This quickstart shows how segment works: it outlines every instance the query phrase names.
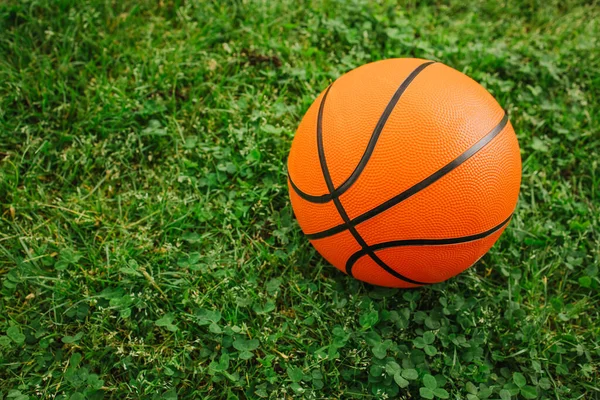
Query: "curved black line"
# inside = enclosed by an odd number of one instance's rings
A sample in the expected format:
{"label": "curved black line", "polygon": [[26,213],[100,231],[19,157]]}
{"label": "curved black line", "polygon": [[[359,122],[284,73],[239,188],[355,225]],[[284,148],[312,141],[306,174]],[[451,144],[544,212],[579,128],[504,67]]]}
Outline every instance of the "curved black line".
{"label": "curved black line", "polygon": [[320,164],[326,185],[332,196],[332,199],[338,212],[346,224],[348,224],[350,232],[361,247],[376,263],[389,273],[398,278],[410,283],[421,285],[425,283],[423,283],[413,280],[398,273],[386,264],[371,250],[370,250],[368,245],[358,232],[354,226],[350,226],[350,219],[340,201],[339,197],[332,195],[335,189],[331,177],[326,161],[324,150],[323,141],[322,125],[324,106],[329,92],[332,86],[330,85],[326,91],[319,107],[317,123],[317,145]]}
{"label": "curved black line", "polygon": [[[374,251],[394,247],[417,246],[434,246],[456,244],[466,243],[484,238],[498,231],[509,222],[513,215],[512,212],[508,218],[496,226],[484,232],[477,234],[463,237],[439,239],[413,239],[403,240],[384,242],[369,246],[369,250]],[[362,257],[368,254],[366,249],[362,249],[353,254],[348,260],[346,264],[346,272],[351,275],[354,264]]]}
{"label": "curved black line", "polygon": [[297,187],[293,180],[292,181],[291,176],[288,172],[288,179],[291,186],[294,191],[303,199],[312,203],[321,204],[328,203],[333,198],[330,194],[314,196],[301,191],[301,189]]}
{"label": "curved black line", "polygon": [[305,235],[311,240],[319,239],[328,237],[354,227],[363,222],[385,211],[429,186],[462,164],[484,147],[502,131],[508,122],[508,116],[506,111],[501,121],[488,133],[468,149],[455,159],[423,180],[401,193],[395,196],[376,207],[368,211],[349,221],[323,231]]}
{"label": "curved black line", "polygon": [[431,61],[421,64],[411,72],[398,88],[390,100],[376,125],[366,148],[358,164],[352,173],[340,186],[329,193],[321,195],[310,195],[300,190],[292,180],[290,174],[288,173],[289,180],[294,191],[303,199],[315,203],[326,203],[339,196],[349,189],[352,185],[359,177],[366,166],[373,152],[379,137],[390,115],[394,109],[400,98],[415,78],[420,73],[428,66],[436,62]]}

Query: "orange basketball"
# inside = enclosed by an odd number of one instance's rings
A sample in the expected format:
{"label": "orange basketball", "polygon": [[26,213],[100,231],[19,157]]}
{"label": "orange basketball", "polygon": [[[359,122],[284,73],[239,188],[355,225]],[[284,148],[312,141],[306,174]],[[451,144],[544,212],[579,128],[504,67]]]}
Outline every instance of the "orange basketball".
{"label": "orange basketball", "polygon": [[343,75],[322,92],[304,116],[293,141],[288,161],[290,197],[295,214],[303,231],[321,255],[340,270],[358,279],[375,285],[407,288],[444,281],[471,266],[491,248],[508,224],[516,205],[520,185],[521,163],[517,139],[505,111],[485,89],[469,77],[443,64],[420,59],[391,59],[364,65]]}

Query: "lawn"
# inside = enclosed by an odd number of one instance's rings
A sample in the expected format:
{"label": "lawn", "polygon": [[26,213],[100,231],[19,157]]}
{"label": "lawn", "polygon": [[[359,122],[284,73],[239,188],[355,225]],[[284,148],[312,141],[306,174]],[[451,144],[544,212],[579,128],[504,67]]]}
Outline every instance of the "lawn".
{"label": "lawn", "polygon": [[[528,1],[519,2],[409,1],[399,6],[394,1],[131,1],[3,0],[0,11],[0,399],[55,398],[346,399],[350,398],[453,399],[600,399],[600,56],[600,5],[594,2]],[[300,231],[292,212],[287,192],[286,159],[298,121],[320,91],[342,74],[365,63],[391,57],[417,57],[440,61],[465,73],[484,85],[507,111],[520,141],[523,164],[521,193],[515,216],[500,240],[476,266],[448,282],[414,290],[378,289],[347,277],[323,260]]]}

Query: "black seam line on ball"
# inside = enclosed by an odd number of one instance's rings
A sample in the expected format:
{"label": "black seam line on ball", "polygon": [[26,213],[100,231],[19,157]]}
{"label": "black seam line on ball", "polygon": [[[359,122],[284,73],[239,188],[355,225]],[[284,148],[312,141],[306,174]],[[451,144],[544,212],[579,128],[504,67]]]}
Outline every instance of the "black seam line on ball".
{"label": "black seam line on ball", "polygon": [[303,199],[313,203],[326,203],[330,201],[335,197],[338,197],[350,188],[359,177],[366,166],[372,154],[383,129],[389,117],[403,94],[419,73],[421,73],[426,67],[435,63],[433,60],[422,64],[415,68],[400,85],[392,97],[378,121],[371,136],[367,146],[358,164],[352,173],[339,187],[334,189],[333,192],[321,195],[311,195],[304,192],[298,188],[291,178],[291,176],[288,172],[288,177],[293,190]]}
{"label": "black seam line on ball", "polygon": [[[508,224],[513,215],[512,212],[508,218],[496,226],[484,232],[473,235],[461,237],[440,239],[413,239],[393,241],[379,243],[369,247],[370,251],[375,251],[395,247],[420,246],[433,246],[459,244],[475,241],[489,236]],[[368,253],[363,249],[353,254],[348,260],[346,264],[346,272],[350,275],[352,275],[352,268],[359,259]]]}
{"label": "black seam line on ball", "polygon": [[413,186],[376,207],[360,215],[349,222],[341,224],[323,231],[309,234],[306,235],[309,240],[321,239],[342,232],[363,222],[385,211],[410,197],[429,186],[462,164],[484,147],[502,131],[508,122],[508,116],[506,111],[501,121],[488,133],[477,142],[455,159],[423,180]]}
{"label": "black seam line on ball", "polygon": [[[334,193],[334,187],[326,161],[323,143],[322,124],[324,107],[327,96],[332,86],[331,84],[324,95],[319,108],[317,123],[317,143],[319,159],[321,166],[322,173],[328,189],[330,193]],[[349,226],[349,230],[362,249],[382,268],[392,275],[407,282],[419,285],[423,284],[423,283],[413,280],[398,273],[390,267],[383,261],[371,250],[369,250],[369,246],[358,232],[353,226]],[[331,198],[338,212],[346,224],[350,224],[350,220],[338,196]]]}

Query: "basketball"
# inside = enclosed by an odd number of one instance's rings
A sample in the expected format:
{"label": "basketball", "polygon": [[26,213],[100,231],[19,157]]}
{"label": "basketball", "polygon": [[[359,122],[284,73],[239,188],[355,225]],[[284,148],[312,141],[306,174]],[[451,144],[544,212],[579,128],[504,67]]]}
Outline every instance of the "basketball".
{"label": "basketball", "polygon": [[419,59],[390,59],[364,65],[341,76],[320,94],[305,114],[294,137],[288,160],[288,181],[291,203],[300,227],[317,251],[330,263],[348,275],[370,284],[389,287],[410,288],[444,281],[458,274],[475,263],[492,247],[509,223],[517,202],[521,177],[520,151],[516,136],[506,112],[486,89],[464,74],[441,63]]}

